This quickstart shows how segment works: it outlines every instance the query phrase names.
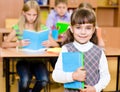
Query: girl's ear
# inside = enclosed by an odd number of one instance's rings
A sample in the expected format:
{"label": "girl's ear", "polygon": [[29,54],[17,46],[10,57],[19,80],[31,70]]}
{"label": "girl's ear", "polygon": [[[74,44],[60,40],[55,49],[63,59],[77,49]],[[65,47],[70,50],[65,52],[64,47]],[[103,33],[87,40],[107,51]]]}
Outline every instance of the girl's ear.
{"label": "girl's ear", "polygon": [[96,27],[93,28],[93,33],[96,31]]}
{"label": "girl's ear", "polygon": [[73,30],[71,26],[69,28],[72,33],[73,33]]}
{"label": "girl's ear", "polygon": [[23,10],[22,14],[25,15],[25,12]]}

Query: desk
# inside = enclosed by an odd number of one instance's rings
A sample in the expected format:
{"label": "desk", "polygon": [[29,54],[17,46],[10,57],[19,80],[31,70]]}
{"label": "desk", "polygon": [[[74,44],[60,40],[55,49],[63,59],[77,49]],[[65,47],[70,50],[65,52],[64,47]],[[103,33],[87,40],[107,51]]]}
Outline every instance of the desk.
{"label": "desk", "polygon": [[[3,49],[1,50],[2,54],[1,52],[1,57],[3,58],[6,63],[6,77],[5,75],[6,79],[6,92],[10,92],[10,80],[9,82],[10,79],[9,74],[10,76],[9,65],[9,61],[12,57],[12,59],[19,58],[31,58],[36,57],[34,58],[47,57],[45,58],[53,57],[57,57],[58,55],[59,54],[51,53],[46,53],[48,52],[40,53],[31,53],[33,54],[22,52],[21,50],[20,52],[15,50],[16,49]],[[120,84],[119,83],[119,74],[120,70],[119,72],[120,64],[120,49],[112,48],[106,48],[105,51],[106,56],[109,57],[117,57],[118,61],[117,67],[117,71],[116,86],[116,92],[119,92],[119,89],[118,88]]]}
{"label": "desk", "polygon": [[23,51],[18,51],[14,48],[11,48],[7,49],[1,49],[1,53],[2,51],[1,56],[3,59],[3,61],[7,62],[5,63],[6,65],[6,76],[5,74],[6,81],[5,79],[6,83],[6,92],[10,92],[10,67],[9,62],[10,64],[10,59],[23,58],[45,58],[43,57],[47,58],[54,57],[58,57],[58,54],[54,53],[42,52],[43,53],[39,52],[34,52],[30,53]]}
{"label": "desk", "polygon": [[117,73],[116,77],[117,75],[116,82],[116,92],[120,92],[119,87],[120,86],[119,81],[119,76],[120,70],[119,72],[120,68],[120,49],[116,48],[106,48],[105,51],[105,53],[107,57],[117,57]]}

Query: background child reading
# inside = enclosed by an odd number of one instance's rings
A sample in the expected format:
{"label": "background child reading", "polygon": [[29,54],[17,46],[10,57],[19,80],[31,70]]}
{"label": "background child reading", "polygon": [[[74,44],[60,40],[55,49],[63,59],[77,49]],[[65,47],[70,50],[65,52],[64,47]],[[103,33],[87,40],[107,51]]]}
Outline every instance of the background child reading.
{"label": "background child reading", "polygon": [[[31,0],[27,1],[24,5],[22,9],[22,13],[19,21],[18,24],[13,27],[13,30],[8,36],[3,43],[3,47],[5,48],[12,47],[20,47],[29,45],[29,40],[22,40],[22,34],[25,29],[32,31],[43,31],[48,28],[46,27],[41,25],[40,22],[40,8],[38,4],[35,0]],[[31,92],[39,92],[43,89],[42,88],[46,86],[48,82],[48,72],[46,66],[42,61],[41,59],[37,60],[33,58],[31,59],[24,59],[18,60],[16,67],[17,65],[17,73],[18,73],[20,77],[19,86],[19,92],[29,92],[29,88],[30,82],[32,78],[33,74],[36,78],[36,80],[38,80],[35,84],[35,85]],[[17,36],[18,41],[16,42],[12,42],[12,39]]]}
{"label": "background child reading", "polygon": [[[47,27],[52,30],[56,28],[56,23],[59,22],[68,22],[69,24],[70,20],[70,15],[67,10],[67,0],[55,0],[55,5],[54,10],[52,10],[48,16],[46,23]],[[61,46],[54,40],[53,39],[49,40],[50,44],[48,45],[53,46]],[[56,43],[53,43],[54,42]]]}
{"label": "background child reading", "polygon": [[[48,16],[46,23],[47,27],[52,30],[56,28],[56,23],[59,22],[68,22],[69,24],[70,20],[70,15],[67,10],[67,0],[55,0],[55,5],[54,10],[52,10]],[[56,42],[50,35],[49,37],[49,41],[45,41],[43,44],[44,46],[49,47],[60,47],[61,45],[61,43]],[[56,58],[50,60],[50,61],[52,65],[53,69],[54,68],[54,64],[55,66],[56,60],[58,58],[54,59]]]}
{"label": "background child reading", "polygon": [[[70,30],[67,31],[67,38],[65,43],[66,43],[62,48],[62,50],[56,63],[55,68],[52,75],[53,78],[56,82],[65,83],[76,81],[84,81],[85,83],[85,88],[83,89],[65,89],[65,92],[99,92],[104,88],[106,87],[110,80],[110,76],[108,68],[107,60],[103,50],[98,46],[94,44],[94,39],[92,43],[90,40],[92,38],[95,31],[96,21],[96,17],[92,10],[86,9],[76,9],[71,16],[71,25]],[[73,72],[65,72],[63,71],[62,58],[62,52],[83,52],[85,57],[84,58],[84,67],[80,67]],[[84,71],[82,70],[85,69]]]}

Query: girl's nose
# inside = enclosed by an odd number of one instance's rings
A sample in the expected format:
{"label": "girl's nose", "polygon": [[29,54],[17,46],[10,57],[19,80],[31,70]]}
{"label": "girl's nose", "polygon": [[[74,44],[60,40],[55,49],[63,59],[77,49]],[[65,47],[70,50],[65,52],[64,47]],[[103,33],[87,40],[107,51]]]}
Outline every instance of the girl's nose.
{"label": "girl's nose", "polygon": [[85,28],[82,28],[81,31],[82,34],[85,34],[86,32]]}

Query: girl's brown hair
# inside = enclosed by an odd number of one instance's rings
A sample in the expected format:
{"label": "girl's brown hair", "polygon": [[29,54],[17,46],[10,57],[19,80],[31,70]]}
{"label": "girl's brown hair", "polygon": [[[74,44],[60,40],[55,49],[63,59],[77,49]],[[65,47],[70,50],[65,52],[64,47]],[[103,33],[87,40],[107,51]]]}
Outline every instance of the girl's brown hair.
{"label": "girl's brown hair", "polygon": [[[28,1],[27,1],[24,5],[22,9],[22,12],[26,12],[30,10],[31,9],[35,9],[37,12],[37,19],[35,20],[34,27],[35,30],[38,31],[40,30],[40,8],[38,3],[34,0],[30,0]],[[22,32],[25,28],[26,19],[25,18],[23,14],[22,14],[19,20],[18,24],[20,32],[22,33]]]}
{"label": "girl's brown hair", "polygon": [[[96,17],[94,13],[93,14],[92,10],[88,9],[82,9],[84,8],[75,10],[71,16],[71,26],[73,26],[77,24],[84,24],[89,23],[93,24],[94,28],[96,25]],[[66,36],[64,42],[63,40],[63,44],[70,43],[68,42],[73,42],[74,41],[74,37],[72,31],[71,33],[70,28],[65,34]],[[98,43],[96,33],[96,31],[95,31],[91,39],[89,40],[96,44]]]}

